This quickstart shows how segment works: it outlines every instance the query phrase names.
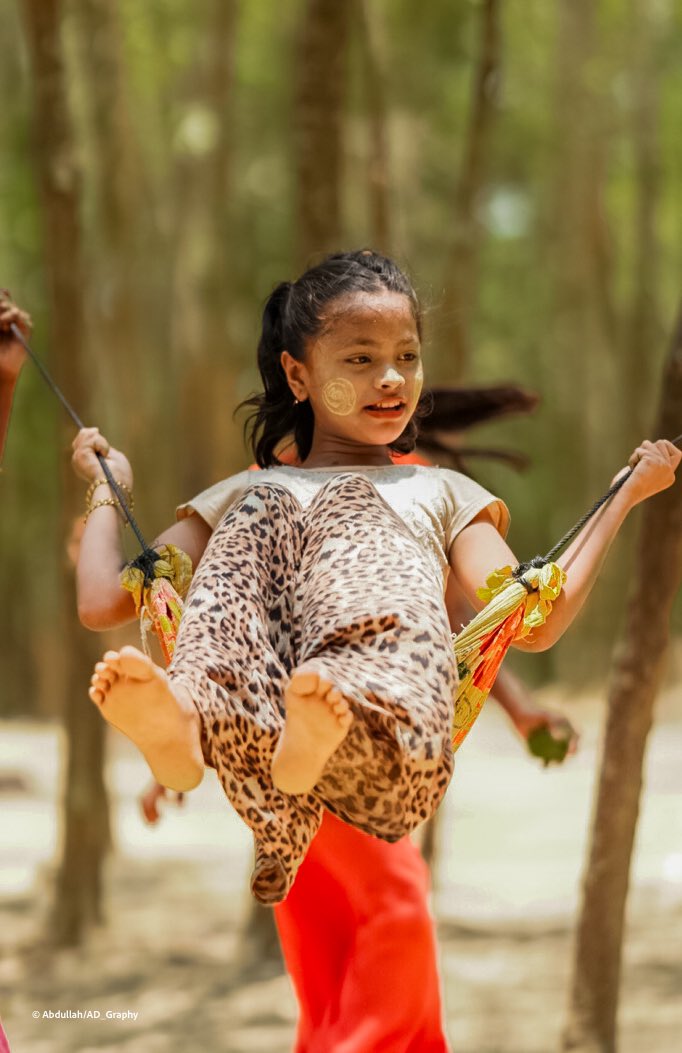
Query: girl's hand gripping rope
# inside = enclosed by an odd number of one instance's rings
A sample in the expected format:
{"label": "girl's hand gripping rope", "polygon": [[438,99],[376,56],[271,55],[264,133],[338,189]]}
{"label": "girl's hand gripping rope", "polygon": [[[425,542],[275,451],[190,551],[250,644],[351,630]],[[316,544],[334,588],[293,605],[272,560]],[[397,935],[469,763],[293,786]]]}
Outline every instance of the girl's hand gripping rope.
{"label": "girl's hand gripping rope", "polygon": [[[628,462],[631,473],[630,477],[624,485],[622,492],[628,496],[632,507],[674,484],[676,471],[682,459],[682,451],[671,441],[662,439],[654,442],[646,440],[635,449]],[[624,469],[616,477],[615,481],[629,469]]]}
{"label": "girl's hand gripping rope", "polygon": [[95,454],[99,453],[105,457],[115,479],[122,482],[131,492],[133,487],[133,472],[129,461],[121,451],[114,449],[96,427],[86,427],[79,431],[72,444],[72,465],[77,475],[90,484],[99,479],[104,480],[102,468]]}

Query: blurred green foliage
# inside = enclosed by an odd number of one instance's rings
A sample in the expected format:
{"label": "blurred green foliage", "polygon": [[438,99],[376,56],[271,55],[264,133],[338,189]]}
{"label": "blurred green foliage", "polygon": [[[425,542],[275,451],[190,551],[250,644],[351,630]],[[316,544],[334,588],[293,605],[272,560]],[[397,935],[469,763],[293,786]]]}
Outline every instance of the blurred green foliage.
{"label": "blurred green foliage", "polygon": [[[544,401],[534,418],[491,425],[475,437],[482,444],[510,444],[531,454],[535,466],[521,478],[493,466],[479,470],[481,480],[506,498],[513,512],[512,543],[520,557],[544,551],[576,520],[627,457],[640,436],[630,424],[626,407],[640,404],[646,420],[652,418],[660,366],[680,293],[682,144],[680,137],[682,9],[668,0],[649,5],[597,2],[589,47],[574,54],[575,85],[559,76],[561,51],[574,45],[562,37],[561,0],[511,0],[501,5],[502,70],[485,180],[475,203],[480,249],[471,356],[464,376],[453,376],[441,338],[445,272],[454,219],[454,190],[468,124],[481,4],[472,0],[414,5],[403,0],[370,0],[380,33],[389,123],[392,252],[409,267],[427,306],[427,382],[516,380],[540,392]],[[188,252],[202,254],[205,240],[225,230],[226,287],[190,290],[200,311],[216,296],[225,320],[223,346],[205,346],[205,376],[225,385],[217,402],[227,421],[235,404],[258,386],[255,352],[262,302],[275,282],[292,276],[296,224],[292,131],[293,44],[304,3],[239,3],[234,46],[234,84],[216,110],[202,75],[212,39],[215,4],[180,0],[125,1],[114,8],[121,32],[122,75],[132,137],[144,180],[145,240],[135,263],[146,320],[147,369],[140,369],[139,406],[115,406],[110,379],[118,367],[92,346],[92,405],[76,408],[130,455],[138,472],[137,509],[149,537],[172,521],[174,505],[216,476],[238,470],[250,460],[233,429],[227,446],[205,462],[191,449],[192,464],[178,469],[195,422],[180,396],[186,365],[177,332],[179,268]],[[57,404],[29,365],[20,381],[5,458],[0,535],[2,554],[1,713],[50,712],[49,677],[40,668],[59,647],[57,568],[65,543],[58,535],[59,473],[69,451],[59,448]],[[32,88],[19,13],[13,4],[0,6],[0,37],[5,43],[0,71],[0,281],[35,318],[34,346],[50,363],[51,351],[43,273],[41,210],[32,151]],[[638,178],[635,109],[644,88],[652,90],[656,181],[651,202],[656,258],[654,299],[649,307],[655,338],[643,349],[648,385],[634,392],[626,357],[639,270],[636,216],[643,189]],[[561,286],[571,242],[561,232],[562,186],[579,168],[583,132],[597,152],[594,178],[607,254],[602,270],[603,288],[587,285],[577,306]],[[601,615],[578,624],[564,653],[522,662],[527,675],[598,675],[604,668],[623,604],[629,554],[627,537],[612,557],[595,608]],[[371,243],[365,175],[368,148],[367,109],[356,43],[349,50],[343,177],[345,236],[341,248]],[[84,108],[88,88],[76,57],[77,0],[70,0],[63,23],[75,131],[84,182],[83,225],[90,261],[97,261],[99,232]],[[193,181],[212,162],[219,120],[228,121],[229,183],[216,225],[183,232]],[[608,343],[610,387],[600,392],[602,418],[586,415],[583,379],[605,346],[585,346],[583,315],[594,308],[607,301],[614,320]],[[578,84],[593,118],[588,128],[567,126]],[[643,72],[634,59],[642,40],[647,48]],[[68,394],[68,369],[57,378]],[[144,427],[131,429],[137,413]]]}

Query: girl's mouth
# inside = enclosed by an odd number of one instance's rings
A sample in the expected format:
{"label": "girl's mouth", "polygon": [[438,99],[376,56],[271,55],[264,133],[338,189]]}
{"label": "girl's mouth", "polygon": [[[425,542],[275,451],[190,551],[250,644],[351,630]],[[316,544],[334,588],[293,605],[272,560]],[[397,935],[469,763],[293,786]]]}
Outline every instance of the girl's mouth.
{"label": "girl's mouth", "polygon": [[399,397],[392,399],[384,399],[377,403],[364,407],[364,411],[377,418],[393,420],[398,418],[404,413],[406,406],[405,401]]}

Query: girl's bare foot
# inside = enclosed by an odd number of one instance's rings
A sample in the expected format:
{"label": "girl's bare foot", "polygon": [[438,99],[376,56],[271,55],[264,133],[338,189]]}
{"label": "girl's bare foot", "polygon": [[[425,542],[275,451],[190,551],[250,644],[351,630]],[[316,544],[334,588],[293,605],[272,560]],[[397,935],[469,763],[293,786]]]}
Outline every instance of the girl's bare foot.
{"label": "girl's bare foot", "polygon": [[189,695],[184,688],[172,684],[164,670],[155,665],[152,660],[134,647],[124,646],[120,652],[110,651],[96,665],[88,695],[98,706],[104,718],[131,739],[144,755],[157,781],[168,788],[178,791],[191,790],[203,779],[204,763],[200,739],[200,717]]}
{"label": "girl's bare foot", "polygon": [[346,736],[353,719],[349,705],[337,688],[317,672],[301,669],[294,673],[285,692],[286,719],[271,765],[273,782],[278,789],[289,794],[308,793],[318,781],[329,758]]}

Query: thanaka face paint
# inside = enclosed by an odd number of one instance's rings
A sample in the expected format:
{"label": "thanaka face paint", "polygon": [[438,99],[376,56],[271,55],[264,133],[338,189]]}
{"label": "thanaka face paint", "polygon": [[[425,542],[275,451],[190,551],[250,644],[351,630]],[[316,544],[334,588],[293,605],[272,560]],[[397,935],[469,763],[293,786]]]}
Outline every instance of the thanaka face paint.
{"label": "thanaka face paint", "polygon": [[354,386],[350,381],[344,378],[334,378],[325,383],[321,392],[322,399],[326,408],[333,414],[337,416],[349,416],[356,407],[357,398]]}
{"label": "thanaka face paint", "polygon": [[421,361],[420,361],[416,370],[414,379],[415,381],[415,389],[413,397],[414,403],[414,408],[416,408],[422,389],[424,376],[423,365]]}

